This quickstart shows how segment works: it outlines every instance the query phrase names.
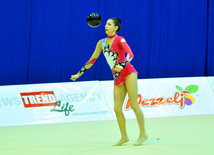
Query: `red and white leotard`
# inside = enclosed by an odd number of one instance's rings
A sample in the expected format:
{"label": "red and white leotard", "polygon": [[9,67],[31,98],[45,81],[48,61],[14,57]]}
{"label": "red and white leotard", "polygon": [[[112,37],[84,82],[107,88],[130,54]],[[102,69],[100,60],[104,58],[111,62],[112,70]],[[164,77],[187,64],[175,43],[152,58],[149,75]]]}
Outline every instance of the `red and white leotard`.
{"label": "red and white leotard", "polygon": [[[102,45],[103,53],[112,71],[114,78],[114,85],[119,85],[125,82],[125,79],[126,77],[134,72],[138,73],[136,70],[130,63],[134,56],[131,50],[131,49],[124,38],[125,37],[120,36],[116,36],[116,37],[113,42],[111,48],[109,48],[109,45],[106,45],[107,38],[103,39],[102,40]],[[117,64],[122,65],[120,64],[124,64],[125,62],[126,66],[119,72],[115,71],[114,69]],[[126,52],[127,56],[125,58],[125,54]]]}

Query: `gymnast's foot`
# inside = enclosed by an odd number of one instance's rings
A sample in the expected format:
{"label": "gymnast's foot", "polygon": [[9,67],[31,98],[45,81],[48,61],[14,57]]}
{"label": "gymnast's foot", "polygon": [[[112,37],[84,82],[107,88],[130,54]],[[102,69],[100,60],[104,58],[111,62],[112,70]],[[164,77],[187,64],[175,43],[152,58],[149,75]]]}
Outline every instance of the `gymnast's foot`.
{"label": "gymnast's foot", "polygon": [[142,135],[144,136],[140,136],[138,139],[133,145],[136,146],[142,145],[148,138],[148,136],[146,135]]}
{"label": "gymnast's foot", "polygon": [[117,143],[112,146],[121,146],[123,144],[128,142],[129,141],[128,137],[124,138],[120,138],[122,139]]}

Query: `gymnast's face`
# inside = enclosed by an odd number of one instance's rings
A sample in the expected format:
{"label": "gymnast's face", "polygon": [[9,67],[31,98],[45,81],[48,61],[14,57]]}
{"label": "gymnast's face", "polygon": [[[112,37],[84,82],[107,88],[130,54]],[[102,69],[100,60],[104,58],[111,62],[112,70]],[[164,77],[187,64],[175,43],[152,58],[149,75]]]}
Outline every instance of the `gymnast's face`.
{"label": "gymnast's face", "polygon": [[117,29],[118,29],[118,26],[115,26],[114,21],[112,19],[108,19],[110,20],[107,20],[105,27],[105,31],[108,36],[114,35],[115,34]]}

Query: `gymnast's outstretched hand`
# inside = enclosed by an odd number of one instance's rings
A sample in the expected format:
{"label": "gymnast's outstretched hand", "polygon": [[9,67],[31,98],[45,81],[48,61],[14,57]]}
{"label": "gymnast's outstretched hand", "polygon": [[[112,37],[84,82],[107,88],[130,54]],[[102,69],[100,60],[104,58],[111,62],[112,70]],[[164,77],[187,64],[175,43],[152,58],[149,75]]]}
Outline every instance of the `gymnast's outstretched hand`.
{"label": "gymnast's outstretched hand", "polygon": [[76,81],[76,79],[78,79],[80,77],[77,73],[76,75],[72,75],[70,79],[74,81]]}

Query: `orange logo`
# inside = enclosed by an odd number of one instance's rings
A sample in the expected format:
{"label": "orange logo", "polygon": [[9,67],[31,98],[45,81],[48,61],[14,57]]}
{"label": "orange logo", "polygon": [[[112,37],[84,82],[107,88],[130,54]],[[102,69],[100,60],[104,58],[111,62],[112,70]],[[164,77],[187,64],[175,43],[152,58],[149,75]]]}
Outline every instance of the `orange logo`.
{"label": "orange logo", "polygon": [[53,91],[42,91],[38,92],[30,92],[20,93],[20,94],[22,98],[23,103],[25,107],[26,108],[33,107],[50,106],[55,106],[57,102],[57,100]]}
{"label": "orange logo", "polygon": [[[140,94],[139,93],[137,97],[138,101],[138,105],[142,106],[143,107],[154,107],[162,105],[173,104],[177,104],[182,109],[186,106],[184,105],[188,105],[188,106],[194,103],[195,101],[195,100],[191,94],[191,93],[195,93],[198,89],[198,86],[196,85],[191,85],[187,87],[186,87],[184,91],[181,87],[177,86],[175,87],[181,92],[175,92],[173,96],[171,97],[164,98],[164,97],[157,98],[143,99],[143,96]],[[126,111],[131,109],[131,105],[129,100],[128,98],[126,105],[125,104],[125,109]]]}

